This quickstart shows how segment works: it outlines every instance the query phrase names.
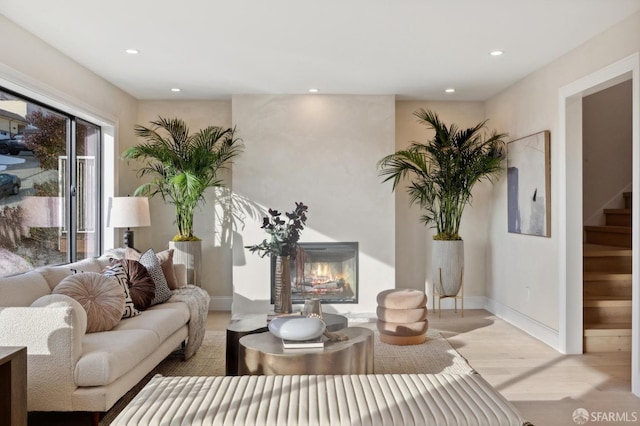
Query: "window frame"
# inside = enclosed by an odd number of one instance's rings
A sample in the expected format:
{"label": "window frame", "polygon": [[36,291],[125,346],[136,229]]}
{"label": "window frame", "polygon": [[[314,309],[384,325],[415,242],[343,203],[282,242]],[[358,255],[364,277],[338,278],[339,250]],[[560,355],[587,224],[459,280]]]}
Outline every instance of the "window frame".
{"label": "window frame", "polygon": [[104,178],[103,174],[104,167],[103,162],[105,143],[105,134],[104,127],[99,119],[94,120],[90,117],[77,115],[23,93],[10,89],[0,78],[0,91],[26,102],[34,104],[66,118],[66,147],[67,167],[65,167],[65,195],[65,210],[70,213],[65,215],[66,241],[67,262],[78,261],[77,240],[78,218],[76,214],[77,208],[77,167],[76,163],[78,156],[76,152],[77,146],[77,121],[80,120],[99,129],[98,145],[95,150],[96,160],[96,172],[95,193],[96,209],[95,213],[96,229],[96,241],[94,251],[101,253],[104,246],[106,228],[104,224],[104,201],[103,184]]}

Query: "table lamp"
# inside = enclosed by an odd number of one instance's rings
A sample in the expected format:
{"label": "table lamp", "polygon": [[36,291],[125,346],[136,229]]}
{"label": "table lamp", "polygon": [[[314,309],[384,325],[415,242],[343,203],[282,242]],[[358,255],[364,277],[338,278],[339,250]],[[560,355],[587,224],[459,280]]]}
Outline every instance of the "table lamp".
{"label": "table lamp", "polygon": [[134,248],[134,232],[129,228],[136,227],[143,227],[151,225],[148,198],[144,197],[112,197],[112,201],[110,215],[110,226],[116,228],[127,228],[123,237],[123,247]]}

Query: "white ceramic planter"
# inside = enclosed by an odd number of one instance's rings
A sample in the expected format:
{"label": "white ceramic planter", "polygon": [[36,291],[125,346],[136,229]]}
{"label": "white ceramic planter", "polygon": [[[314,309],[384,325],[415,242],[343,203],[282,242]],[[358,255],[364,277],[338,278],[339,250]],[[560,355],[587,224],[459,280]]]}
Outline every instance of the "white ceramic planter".
{"label": "white ceramic planter", "polygon": [[185,264],[187,271],[187,283],[201,286],[201,241],[170,241],[168,246],[174,250],[173,261],[177,264]]}
{"label": "white ceramic planter", "polygon": [[448,241],[434,240],[432,246],[432,279],[435,284],[437,292],[443,296],[456,296],[460,290],[462,284],[464,265],[464,243],[462,240]]}

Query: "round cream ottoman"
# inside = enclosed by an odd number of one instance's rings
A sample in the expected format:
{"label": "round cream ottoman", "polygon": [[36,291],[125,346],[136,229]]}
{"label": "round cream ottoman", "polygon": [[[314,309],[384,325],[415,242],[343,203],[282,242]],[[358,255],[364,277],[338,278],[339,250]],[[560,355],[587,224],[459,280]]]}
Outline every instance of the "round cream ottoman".
{"label": "round cream ottoman", "polygon": [[428,329],[427,310],[427,295],[422,291],[410,289],[390,289],[379,293],[377,297],[377,328],[380,334],[380,340],[385,343],[397,345],[411,345],[424,343],[426,339],[426,333]]}

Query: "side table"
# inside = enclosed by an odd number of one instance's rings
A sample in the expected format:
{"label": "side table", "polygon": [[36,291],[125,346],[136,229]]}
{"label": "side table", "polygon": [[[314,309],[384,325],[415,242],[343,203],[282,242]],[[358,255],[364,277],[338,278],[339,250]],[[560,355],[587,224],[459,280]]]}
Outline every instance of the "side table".
{"label": "side table", "polygon": [[0,426],[27,426],[27,347],[0,347]]}
{"label": "side table", "polygon": [[[227,328],[226,337],[226,376],[234,376],[238,375],[238,371],[239,339],[247,335],[266,332],[268,331],[267,318],[267,314],[263,315],[257,315],[237,321],[231,322]],[[348,319],[344,316],[336,314],[325,313],[323,316],[328,331],[335,332],[347,327]]]}
{"label": "side table", "polygon": [[374,335],[371,330],[359,327],[350,327],[340,331],[348,336],[349,340],[334,342],[326,340],[324,348],[314,349],[284,349],[281,340],[269,332],[247,335],[240,339],[238,375],[291,375],[314,374],[372,374],[374,370]]}

